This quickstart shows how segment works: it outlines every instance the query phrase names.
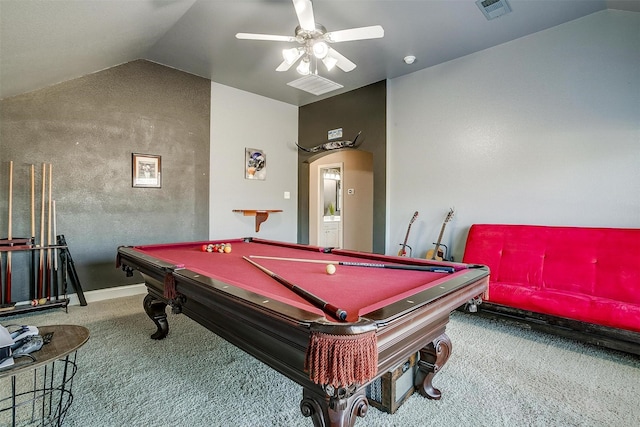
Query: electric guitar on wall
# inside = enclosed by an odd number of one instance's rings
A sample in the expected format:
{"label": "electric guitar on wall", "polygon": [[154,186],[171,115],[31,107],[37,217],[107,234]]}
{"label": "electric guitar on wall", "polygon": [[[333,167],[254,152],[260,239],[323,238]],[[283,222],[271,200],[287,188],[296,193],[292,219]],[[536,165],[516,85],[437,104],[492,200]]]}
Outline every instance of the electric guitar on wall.
{"label": "electric guitar on wall", "polygon": [[426,255],[426,259],[431,260],[437,260],[442,261],[444,258],[444,251],[440,249],[442,239],[445,229],[446,225],[452,218],[455,212],[452,207],[446,216],[442,225],[440,233],[437,241],[435,244],[435,248],[428,251]]}
{"label": "electric guitar on wall", "polygon": [[[398,253],[398,256],[406,256],[407,241],[408,239],[411,227],[418,215],[418,211],[416,211],[410,221],[407,230],[404,241],[401,245],[401,248]],[[411,250],[410,246],[409,249]]]}

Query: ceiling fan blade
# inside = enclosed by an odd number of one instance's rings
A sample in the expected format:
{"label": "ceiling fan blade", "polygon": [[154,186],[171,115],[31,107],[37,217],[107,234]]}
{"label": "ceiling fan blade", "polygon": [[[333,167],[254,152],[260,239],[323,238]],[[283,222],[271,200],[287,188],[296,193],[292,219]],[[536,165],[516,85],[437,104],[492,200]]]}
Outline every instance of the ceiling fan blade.
{"label": "ceiling fan blade", "polygon": [[351,71],[356,68],[356,64],[351,61],[341,54],[331,47],[327,56],[337,59],[336,65],[344,71],[347,72]]}
{"label": "ceiling fan blade", "polygon": [[311,0],[292,0],[293,2],[300,26],[303,29],[310,32],[315,31],[316,25]]}
{"label": "ceiling fan blade", "polygon": [[324,37],[330,42],[342,42],[347,41],[380,38],[384,36],[384,30],[381,26],[378,25],[374,26],[362,27],[330,32],[326,33]]}
{"label": "ceiling fan blade", "polygon": [[280,72],[289,70],[303,55],[306,52],[302,49],[297,49],[293,48],[288,50],[295,50],[296,52],[295,54],[288,58],[285,54],[285,59],[276,69],[276,71],[280,71]]}
{"label": "ceiling fan blade", "polygon": [[285,36],[264,34],[242,33],[236,33],[236,39],[251,40],[275,41],[295,42],[297,38],[290,36]]}
{"label": "ceiling fan blade", "polygon": [[295,62],[294,62],[290,64],[286,61],[283,61],[276,69],[276,71],[281,72],[287,71],[288,70],[293,66]]}

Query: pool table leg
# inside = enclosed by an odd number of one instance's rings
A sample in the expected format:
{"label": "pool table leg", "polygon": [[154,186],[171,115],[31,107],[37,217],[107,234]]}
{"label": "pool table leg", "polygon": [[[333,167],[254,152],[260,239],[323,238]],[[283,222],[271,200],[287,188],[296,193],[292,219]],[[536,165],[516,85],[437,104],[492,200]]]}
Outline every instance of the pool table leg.
{"label": "pool table leg", "polygon": [[357,390],[355,386],[347,389],[343,389],[335,390],[334,396],[330,397],[326,394],[304,387],[303,392],[303,398],[300,404],[302,414],[306,417],[311,417],[315,427],[351,427],[355,424],[357,417],[365,417],[369,406],[366,396],[366,387],[361,387]]}
{"label": "pool table leg", "polygon": [[159,340],[165,338],[169,332],[169,328],[165,309],[167,305],[164,301],[157,299],[150,294],[147,294],[144,299],[143,306],[146,313],[156,326],[158,331],[151,335],[151,339]]}
{"label": "pool table leg", "polygon": [[451,353],[452,345],[450,338],[444,333],[420,350],[420,359],[418,363],[418,370],[415,383],[417,389],[421,395],[430,399],[438,400],[442,397],[440,390],[434,387],[432,383],[433,378],[439,371],[447,361]]}

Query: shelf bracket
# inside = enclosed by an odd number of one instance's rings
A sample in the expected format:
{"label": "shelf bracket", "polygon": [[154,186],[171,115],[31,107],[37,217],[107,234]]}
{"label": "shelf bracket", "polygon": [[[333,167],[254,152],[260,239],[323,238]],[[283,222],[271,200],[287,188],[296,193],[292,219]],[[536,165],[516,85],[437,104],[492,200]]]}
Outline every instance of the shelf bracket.
{"label": "shelf bracket", "polygon": [[256,220],[255,221],[255,231],[259,233],[260,225],[268,219],[269,213],[282,212],[282,210],[258,210],[238,209],[234,209],[233,212],[238,212],[243,213],[244,216],[255,216]]}

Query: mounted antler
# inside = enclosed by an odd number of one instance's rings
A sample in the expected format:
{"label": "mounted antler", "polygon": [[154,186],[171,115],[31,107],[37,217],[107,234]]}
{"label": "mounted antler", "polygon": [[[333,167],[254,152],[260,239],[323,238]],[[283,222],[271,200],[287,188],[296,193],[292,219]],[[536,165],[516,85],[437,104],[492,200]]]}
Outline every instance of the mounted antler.
{"label": "mounted antler", "polygon": [[360,145],[356,143],[359,136],[360,136],[362,131],[360,131],[352,141],[348,140],[338,141],[330,141],[326,143],[321,144],[311,148],[306,148],[301,146],[296,143],[296,146],[301,150],[308,153],[314,153],[322,151],[328,151],[345,148],[356,148]]}

